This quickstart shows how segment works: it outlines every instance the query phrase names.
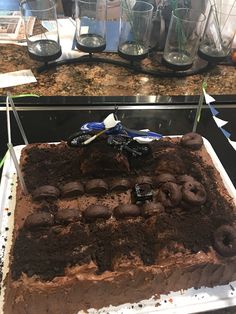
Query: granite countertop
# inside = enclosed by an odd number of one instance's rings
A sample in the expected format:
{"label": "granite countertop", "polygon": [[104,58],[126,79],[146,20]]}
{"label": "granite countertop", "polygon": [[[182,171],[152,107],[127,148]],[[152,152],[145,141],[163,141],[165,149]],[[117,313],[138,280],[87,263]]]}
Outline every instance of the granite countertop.
{"label": "granite countertop", "polygon": [[[135,74],[130,70],[112,65],[108,64],[77,64],[63,65],[55,69],[51,69],[46,72],[41,73],[37,73],[37,69],[41,64],[30,59],[25,46],[9,45],[1,45],[0,46],[0,73],[5,73],[25,69],[32,69],[38,83],[33,83],[10,88],[2,89],[0,93],[4,95],[7,90],[14,94],[19,94],[31,92],[40,95],[50,96],[54,95],[61,96],[109,96],[166,95],[172,96],[179,95],[197,95],[200,93],[201,85],[206,74],[201,74],[178,78],[163,78],[140,74]],[[208,93],[215,95],[219,95],[236,94],[236,67],[219,65],[209,71],[208,86]],[[112,58],[119,58],[116,54],[105,54]],[[147,60],[145,65],[150,66],[151,61]]]}

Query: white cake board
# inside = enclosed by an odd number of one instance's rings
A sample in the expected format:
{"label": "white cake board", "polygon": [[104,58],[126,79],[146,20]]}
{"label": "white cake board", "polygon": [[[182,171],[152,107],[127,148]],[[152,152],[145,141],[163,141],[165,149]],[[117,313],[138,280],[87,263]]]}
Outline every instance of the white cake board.
{"label": "white cake board", "polygon": [[[236,306],[236,281],[223,286],[217,286],[213,288],[207,288],[182,290],[177,292],[172,292],[167,295],[161,295],[160,299],[153,298],[133,304],[125,304],[115,307],[111,306],[98,310],[91,309],[87,311],[90,314],[162,314],[188,314]],[[9,263],[9,252],[11,247],[14,216],[16,185],[16,176],[13,162],[8,153],[3,169],[0,190],[0,228],[1,232],[0,239],[0,258],[3,262],[3,266],[2,270],[4,279],[8,271]],[[236,191],[231,181],[216,154],[209,141],[204,138],[204,144],[216,168],[219,172],[226,188],[236,204]],[[4,290],[3,283],[1,283],[0,308],[0,313],[4,314],[3,310]],[[14,147],[18,160],[24,145]],[[82,314],[83,310],[77,313]],[[5,246],[4,250],[1,246]],[[9,217],[8,213],[11,213]]]}

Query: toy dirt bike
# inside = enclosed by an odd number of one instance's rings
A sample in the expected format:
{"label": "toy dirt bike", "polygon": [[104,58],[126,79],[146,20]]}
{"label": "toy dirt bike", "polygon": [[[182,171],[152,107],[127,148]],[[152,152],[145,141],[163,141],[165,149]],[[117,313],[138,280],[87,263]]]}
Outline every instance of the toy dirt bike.
{"label": "toy dirt bike", "polygon": [[75,133],[71,135],[67,141],[68,145],[72,147],[78,147],[87,145],[93,141],[99,136],[103,134],[107,135],[108,137],[107,143],[112,146],[116,147],[120,150],[124,150],[130,153],[134,156],[142,156],[148,153],[150,150],[149,146],[144,144],[147,144],[162,137],[162,135],[148,130],[135,130],[127,128],[122,125],[120,120],[118,120],[115,114],[112,113],[107,116],[103,122],[90,122],[82,125],[80,131]]}

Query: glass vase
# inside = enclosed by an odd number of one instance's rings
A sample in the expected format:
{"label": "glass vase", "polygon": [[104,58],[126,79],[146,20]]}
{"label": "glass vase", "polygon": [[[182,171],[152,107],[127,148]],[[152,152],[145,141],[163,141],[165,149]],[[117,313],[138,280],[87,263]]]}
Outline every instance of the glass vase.
{"label": "glass vase", "polygon": [[29,56],[33,59],[39,61],[46,62],[54,60],[61,56],[61,48],[59,38],[57,19],[56,6],[53,0],[46,0],[42,1],[38,0],[25,0],[20,3],[21,10],[21,14],[24,22],[26,39],[27,39],[27,45]]}
{"label": "glass vase", "polygon": [[122,57],[128,60],[140,60],[145,58],[148,54],[150,46],[150,36],[152,25],[153,5],[143,1],[133,1],[132,3],[127,0],[123,0],[121,3],[120,31],[119,37],[118,54]]}
{"label": "glass vase", "polygon": [[236,29],[236,6],[235,2],[231,4],[218,7],[212,6],[209,14],[203,38],[202,38],[198,53],[200,57],[208,61],[213,62],[218,62],[223,61],[226,57],[230,55],[231,50],[231,46],[235,35]]}
{"label": "glass vase", "polygon": [[103,51],[106,47],[106,25],[107,11],[106,0],[76,0],[75,5],[76,34],[76,45],[79,50],[90,53],[99,52]]}
{"label": "glass vase", "polygon": [[163,57],[163,62],[166,66],[171,68],[175,70],[186,70],[192,67],[194,61],[197,54],[200,39],[203,32],[205,19],[206,19],[204,14],[196,10],[185,8],[180,8],[173,11],[165,45]]}

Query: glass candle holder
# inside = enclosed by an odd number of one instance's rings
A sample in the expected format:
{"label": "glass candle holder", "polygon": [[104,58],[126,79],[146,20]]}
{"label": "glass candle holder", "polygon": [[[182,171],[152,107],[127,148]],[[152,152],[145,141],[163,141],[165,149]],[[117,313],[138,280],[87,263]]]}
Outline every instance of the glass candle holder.
{"label": "glass candle holder", "polygon": [[212,6],[209,14],[205,30],[204,35],[201,41],[198,54],[202,58],[208,61],[214,62],[218,62],[223,61],[226,57],[230,55],[231,50],[231,46],[235,35],[236,29],[236,1],[235,4],[221,6],[217,8],[216,6]]}
{"label": "glass candle holder", "polygon": [[204,23],[206,19],[204,14],[196,10],[184,8],[180,8],[173,11],[168,32],[164,50],[163,59],[163,63],[168,67],[174,70],[186,70],[192,67],[195,58],[197,54],[200,39],[202,35],[204,27]]}
{"label": "glass candle holder", "polygon": [[105,0],[76,0],[75,5],[76,32],[76,45],[79,50],[90,53],[103,51],[106,47],[106,28],[107,8]]}
{"label": "glass candle holder", "polygon": [[56,8],[55,4],[53,0],[23,0],[20,5],[21,9],[21,13],[24,23],[25,28],[25,32],[29,56],[33,59],[39,61],[46,62],[54,60],[60,57],[62,53],[59,38]]}
{"label": "glass candle holder", "polygon": [[140,60],[145,58],[148,54],[150,47],[150,36],[152,27],[153,5],[143,1],[133,1],[132,3],[127,0],[122,0],[121,5],[120,29],[118,50],[118,54],[122,57],[128,60]]}

